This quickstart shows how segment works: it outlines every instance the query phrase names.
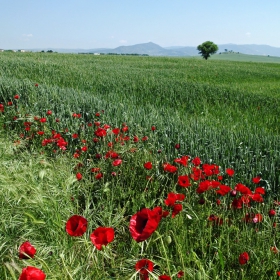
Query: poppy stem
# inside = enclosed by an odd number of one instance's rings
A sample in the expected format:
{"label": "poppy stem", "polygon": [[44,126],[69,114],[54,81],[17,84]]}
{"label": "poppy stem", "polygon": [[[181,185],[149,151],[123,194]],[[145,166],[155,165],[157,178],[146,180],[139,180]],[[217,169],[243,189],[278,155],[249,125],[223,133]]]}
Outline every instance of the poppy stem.
{"label": "poppy stem", "polygon": [[141,242],[141,254],[139,255],[143,255],[144,247],[144,242]]}
{"label": "poppy stem", "polygon": [[160,235],[158,231],[155,231],[161,241],[161,242],[163,249],[165,257],[167,264],[168,274],[171,275],[170,264],[169,259],[167,255],[167,253],[164,242],[162,236],[163,235]]}

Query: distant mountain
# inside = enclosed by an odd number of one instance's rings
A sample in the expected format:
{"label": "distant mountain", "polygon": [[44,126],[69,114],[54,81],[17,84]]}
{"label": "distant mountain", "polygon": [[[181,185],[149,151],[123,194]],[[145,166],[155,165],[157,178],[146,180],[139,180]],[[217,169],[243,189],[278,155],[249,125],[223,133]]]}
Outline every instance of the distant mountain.
{"label": "distant mountain", "polygon": [[[176,46],[166,47],[164,48],[152,42],[147,43],[139,44],[128,46],[120,46],[116,48],[107,48],[85,49],[54,49],[50,48],[46,49],[34,49],[30,51],[52,50],[56,52],[69,53],[102,53],[106,54],[110,53],[115,54],[146,54],[152,56],[198,56],[197,47],[187,46],[186,47]],[[235,52],[252,55],[279,56],[280,58],[280,48],[266,45],[256,45],[254,44],[248,45],[226,44],[218,45],[219,49],[218,52],[225,52],[225,50]]]}
{"label": "distant mountain", "polygon": [[239,52],[244,54],[255,55],[262,55],[279,56],[280,58],[280,48],[274,47],[267,45],[258,45],[254,44],[244,45],[228,44],[224,44],[222,45],[218,45],[219,49],[219,52],[224,52],[226,48],[228,51]]}
{"label": "distant mountain", "polygon": [[198,55],[198,50],[197,52],[196,47],[178,47],[164,48],[152,42],[148,42],[148,43],[139,44],[128,46],[121,46],[114,49],[103,49],[102,51],[99,49],[94,49],[89,51],[94,53],[99,52],[105,53],[126,54],[146,54],[152,56],[191,56]]}

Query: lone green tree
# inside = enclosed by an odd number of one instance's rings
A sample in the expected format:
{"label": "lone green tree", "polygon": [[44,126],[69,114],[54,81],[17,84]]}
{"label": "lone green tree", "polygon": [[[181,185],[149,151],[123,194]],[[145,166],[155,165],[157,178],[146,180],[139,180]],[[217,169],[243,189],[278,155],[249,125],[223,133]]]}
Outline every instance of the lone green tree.
{"label": "lone green tree", "polygon": [[207,60],[210,56],[218,51],[218,46],[212,42],[211,41],[207,41],[201,44],[202,45],[197,46],[197,49],[204,59]]}

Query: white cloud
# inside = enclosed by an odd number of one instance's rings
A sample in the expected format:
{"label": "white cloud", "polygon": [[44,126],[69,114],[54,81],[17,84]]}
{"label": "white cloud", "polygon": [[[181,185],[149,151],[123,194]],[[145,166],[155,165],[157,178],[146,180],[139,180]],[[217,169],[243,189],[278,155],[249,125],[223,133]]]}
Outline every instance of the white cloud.
{"label": "white cloud", "polygon": [[33,34],[24,34],[22,35],[24,38],[28,38],[33,37]]}
{"label": "white cloud", "polygon": [[29,41],[33,36],[33,34],[22,34],[23,41]]}
{"label": "white cloud", "polygon": [[120,40],[119,42],[123,44],[127,43],[127,40]]}

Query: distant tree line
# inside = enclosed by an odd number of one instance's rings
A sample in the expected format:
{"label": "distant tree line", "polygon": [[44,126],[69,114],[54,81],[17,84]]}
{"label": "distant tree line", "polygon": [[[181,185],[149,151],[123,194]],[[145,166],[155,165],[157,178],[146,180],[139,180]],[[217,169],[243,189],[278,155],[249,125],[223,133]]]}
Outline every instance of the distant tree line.
{"label": "distant tree line", "polygon": [[[99,56],[100,55],[112,55],[121,56],[119,55],[124,56],[149,56],[148,54],[144,54],[130,53],[98,53]],[[94,53],[77,53],[80,54],[85,54],[98,55]]]}

